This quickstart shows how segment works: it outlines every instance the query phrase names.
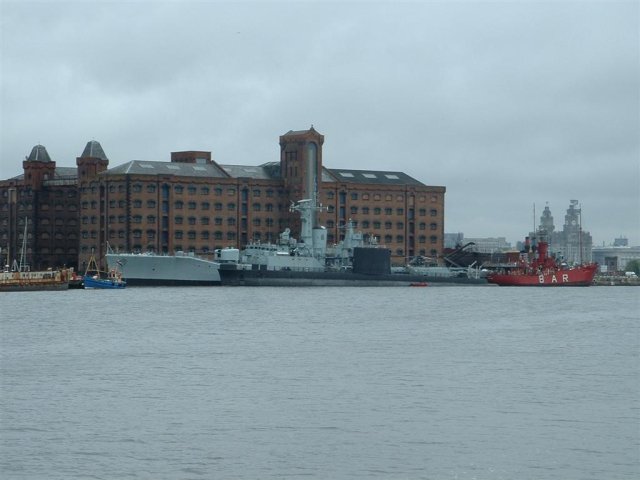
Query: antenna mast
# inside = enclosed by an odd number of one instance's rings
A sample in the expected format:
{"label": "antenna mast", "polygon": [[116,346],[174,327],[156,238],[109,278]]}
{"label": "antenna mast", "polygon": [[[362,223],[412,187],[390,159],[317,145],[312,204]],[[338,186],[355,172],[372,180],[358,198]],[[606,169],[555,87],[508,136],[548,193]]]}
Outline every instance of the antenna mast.
{"label": "antenna mast", "polygon": [[582,223],[581,208],[581,204],[579,204],[578,215],[579,213],[579,242],[580,256],[579,254],[580,264],[584,263],[583,262],[583,256],[582,235]]}

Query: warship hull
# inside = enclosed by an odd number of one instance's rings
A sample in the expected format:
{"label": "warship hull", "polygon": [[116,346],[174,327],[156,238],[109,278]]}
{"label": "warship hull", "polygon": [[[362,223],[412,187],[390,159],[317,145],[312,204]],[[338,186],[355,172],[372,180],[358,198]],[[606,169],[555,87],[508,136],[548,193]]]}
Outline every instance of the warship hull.
{"label": "warship hull", "polygon": [[116,269],[120,271],[128,286],[207,286],[220,284],[219,264],[214,262],[190,255],[171,255],[107,253],[105,256],[109,269]]}
{"label": "warship hull", "polygon": [[463,285],[487,285],[486,279],[481,278],[431,276],[394,273],[384,274],[372,274],[356,273],[349,271],[342,272],[320,271],[265,270],[261,269],[240,269],[233,265],[220,265],[220,272],[221,284],[231,286],[316,286],[389,287],[411,286],[417,284],[426,284],[430,286]]}

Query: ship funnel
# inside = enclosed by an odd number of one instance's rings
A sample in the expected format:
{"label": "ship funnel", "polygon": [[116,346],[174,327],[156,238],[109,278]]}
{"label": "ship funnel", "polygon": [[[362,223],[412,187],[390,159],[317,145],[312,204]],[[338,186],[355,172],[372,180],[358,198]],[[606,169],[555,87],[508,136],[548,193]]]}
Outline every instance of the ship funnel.
{"label": "ship funnel", "polygon": [[305,187],[306,193],[314,208],[311,211],[310,225],[307,228],[313,229],[318,227],[318,215],[316,210],[318,194],[318,169],[317,146],[314,142],[309,142],[306,147],[306,162]]}

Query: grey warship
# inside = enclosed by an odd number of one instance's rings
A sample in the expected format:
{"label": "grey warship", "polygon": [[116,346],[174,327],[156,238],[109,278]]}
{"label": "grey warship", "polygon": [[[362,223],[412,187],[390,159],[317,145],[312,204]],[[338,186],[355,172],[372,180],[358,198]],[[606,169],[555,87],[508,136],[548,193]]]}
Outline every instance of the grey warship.
{"label": "grey warship", "polygon": [[314,225],[316,213],[322,208],[314,198],[302,200],[292,205],[290,210],[301,215],[301,240],[293,238],[289,229],[281,233],[277,243],[249,243],[244,250],[229,248],[216,250],[216,260],[218,264],[221,284],[235,286],[388,286],[465,285],[482,285],[488,283],[483,279],[468,273],[445,268],[419,268],[405,267],[399,271],[391,272],[391,251],[371,240],[366,242],[362,233],[355,231],[351,221],[347,222],[344,240],[333,246],[327,246],[326,227]]}

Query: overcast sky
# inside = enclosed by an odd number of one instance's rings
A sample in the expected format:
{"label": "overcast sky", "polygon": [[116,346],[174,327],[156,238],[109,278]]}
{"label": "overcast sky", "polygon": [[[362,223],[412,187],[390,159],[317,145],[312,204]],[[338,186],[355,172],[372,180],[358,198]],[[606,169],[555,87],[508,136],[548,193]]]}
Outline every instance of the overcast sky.
{"label": "overcast sky", "polygon": [[99,140],[113,167],[134,159],[170,161],[170,151],[207,150],[218,163],[255,165],[279,160],[279,135],[313,126],[325,136],[324,167],[403,171],[426,184],[446,186],[446,232],[463,232],[467,237],[502,236],[514,244],[533,228],[533,204],[539,217],[547,201],[560,229],[571,198],[581,201],[584,229],[591,232],[595,245],[610,244],[616,236],[626,236],[632,245],[640,245],[640,2],[473,2],[198,1],[40,2],[1,0],[0,179],[22,174],[22,161],[36,143],[44,145],[58,166],[73,166],[88,140]]}

